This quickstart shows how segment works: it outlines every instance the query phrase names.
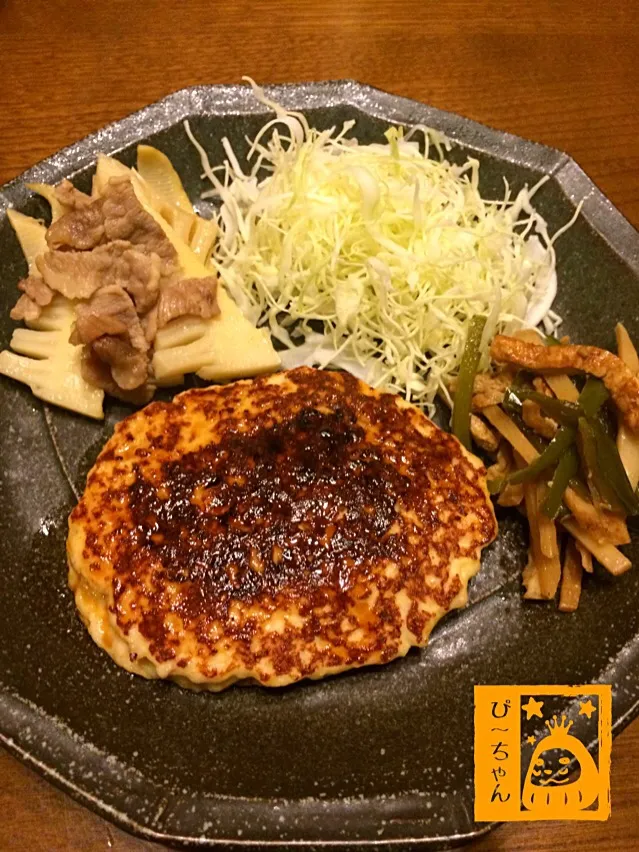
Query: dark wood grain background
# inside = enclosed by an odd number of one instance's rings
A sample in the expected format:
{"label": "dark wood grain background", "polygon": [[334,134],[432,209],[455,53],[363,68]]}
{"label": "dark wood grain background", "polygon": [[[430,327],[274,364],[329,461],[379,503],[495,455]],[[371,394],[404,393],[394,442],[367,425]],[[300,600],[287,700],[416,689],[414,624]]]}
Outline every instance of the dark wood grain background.
{"label": "dark wood grain background", "polygon": [[[565,150],[573,156],[636,227],[639,223],[639,9],[636,1],[538,0],[530,3],[501,0],[317,0],[210,2],[206,0],[100,0],[0,0],[0,184],[63,146],[178,88],[199,83],[237,82],[246,73],[263,82],[353,78]],[[159,848],[134,839],[86,811],[5,754],[0,754],[0,851],[93,852],[108,850],[140,852]],[[479,852],[552,850],[589,847],[608,852],[629,852],[639,847],[639,721],[613,743],[612,818],[608,823],[531,823],[505,826],[471,847]]]}

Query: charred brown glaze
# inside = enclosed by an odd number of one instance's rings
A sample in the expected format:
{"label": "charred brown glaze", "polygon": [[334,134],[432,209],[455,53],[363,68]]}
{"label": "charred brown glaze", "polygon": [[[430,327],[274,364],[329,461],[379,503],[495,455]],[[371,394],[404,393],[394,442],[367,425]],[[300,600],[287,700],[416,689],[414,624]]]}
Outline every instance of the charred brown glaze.
{"label": "charred brown glaze", "polygon": [[392,395],[377,393],[348,374],[300,368],[286,374],[181,394],[172,404],[154,403],[121,423],[89,476],[86,493],[70,518],[69,565],[108,607],[110,627],[130,649],[132,670],[141,654],[159,668],[158,674],[224,684],[238,677],[255,677],[265,683],[281,683],[399,656],[413,644],[423,644],[437,619],[462,599],[466,581],[476,570],[481,548],[494,538],[496,526],[481,464],[416,410]]}

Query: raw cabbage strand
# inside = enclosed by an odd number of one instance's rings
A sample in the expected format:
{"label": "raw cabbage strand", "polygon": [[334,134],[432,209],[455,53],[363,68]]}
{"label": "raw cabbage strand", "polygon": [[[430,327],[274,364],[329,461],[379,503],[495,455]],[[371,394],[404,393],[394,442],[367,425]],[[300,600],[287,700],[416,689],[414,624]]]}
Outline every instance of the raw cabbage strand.
{"label": "raw cabbage strand", "polygon": [[221,204],[217,219],[221,235],[211,261],[233,298],[253,322],[266,326],[288,351],[282,352],[284,367],[308,364],[346,368],[375,386],[395,391],[424,406],[432,416],[434,397],[458,371],[472,318],[485,317],[480,369],[488,365],[488,342],[493,335],[542,322],[550,334],[562,321],[550,308],[556,292],[555,251],[545,221],[532,205],[532,197],[545,180],[514,195],[506,180],[503,197],[487,201],[479,194],[479,162],[471,156],[460,166],[445,159],[452,144],[440,133],[419,124],[404,134],[402,127],[389,127],[383,143],[362,144],[350,137],[355,122],[321,131],[311,127],[301,113],[289,111],[266,97],[260,88],[250,81],[258,101],[276,113],[249,142],[248,158],[243,166],[226,138],[223,143],[226,159],[222,167],[212,168],[204,150],[187,127],[187,132],[201,155],[203,170]]}

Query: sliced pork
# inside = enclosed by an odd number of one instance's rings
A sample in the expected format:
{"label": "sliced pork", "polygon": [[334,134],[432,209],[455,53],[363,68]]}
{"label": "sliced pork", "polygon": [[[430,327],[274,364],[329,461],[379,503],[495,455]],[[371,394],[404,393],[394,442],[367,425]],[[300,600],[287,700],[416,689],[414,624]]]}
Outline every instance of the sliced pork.
{"label": "sliced pork", "polygon": [[71,340],[73,344],[90,344],[99,337],[106,335],[126,335],[134,347],[145,352],[148,347],[135,306],[130,296],[122,287],[115,285],[98,290],[89,301],[78,305],[76,311],[76,321]]}
{"label": "sliced pork", "polygon": [[90,251],[49,251],[37,259],[38,268],[48,286],[70,299],[89,299],[98,289],[115,283],[114,266],[126,250],[130,248],[130,243],[122,241],[100,246]]}
{"label": "sliced pork", "polygon": [[78,190],[68,179],[64,179],[61,183],[56,186],[54,190],[56,197],[61,204],[71,210],[75,210],[85,208],[91,205],[94,200],[92,197]]}
{"label": "sliced pork", "polygon": [[132,390],[124,390],[115,382],[110,365],[104,361],[100,360],[91,347],[87,346],[82,350],[81,371],[84,379],[91,385],[102,389],[112,396],[137,405],[147,404],[153,396],[155,387],[148,383],[139,386]]}
{"label": "sliced pork", "polygon": [[105,237],[104,219],[102,207],[104,202],[99,198],[94,200],[89,200],[89,204],[78,204],[50,225],[46,233],[46,240],[49,248],[53,250],[62,248],[83,251],[93,249],[104,241]]}
{"label": "sliced pork", "polygon": [[117,271],[116,282],[125,288],[132,297],[138,314],[145,314],[155,305],[158,299],[162,277],[162,260],[155,252],[147,254],[132,248],[123,253]]}
{"label": "sliced pork", "polygon": [[[482,373],[477,373],[474,380],[472,402],[472,411],[480,412],[485,408],[494,405],[502,404],[508,385],[507,381],[501,376],[492,376]],[[453,378],[450,382],[449,387],[454,396],[457,385],[457,378]]]}
{"label": "sliced pork", "polygon": [[28,296],[40,306],[46,306],[50,303],[54,295],[52,291],[46,284],[42,278],[32,275],[21,281],[18,285],[18,289]]}
{"label": "sliced pork", "polygon": [[43,308],[27,295],[22,294],[10,312],[10,318],[16,321],[23,321],[30,322],[36,320],[40,315]]}
{"label": "sliced pork", "polygon": [[144,313],[154,305],[158,298],[162,262],[157,254],[147,254],[135,249],[129,241],[117,240],[86,252],[70,251],[49,251],[37,260],[38,267],[48,287],[71,299],[88,299],[99,289],[110,286],[119,286],[127,290],[133,297],[138,313]]}
{"label": "sliced pork", "polygon": [[149,213],[145,211],[135,193],[129,177],[110,178],[103,193],[104,227],[107,240],[127,240],[142,251],[157,254],[161,258],[163,274],[177,270],[177,252],[161,227]]}
{"label": "sliced pork", "polygon": [[50,303],[53,297],[53,293],[50,288],[46,285],[42,278],[35,276],[30,276],[18,283],[18,288],[22,293],[13,309],[10,311],[10,317],[15,320],[20,320],[33,321],[39,317],[41,312],[42,308]]}
{"label": "sliced pork", "polygon": [[47,230],[46,238],[49,249],[35,261],[42,277],[29,277],[19,284],[22,294],[11,313],[13,319],[35,321],[56,292],[76,303],[76,321],[70,337],[70,343],[82,346],[82,371],[88,382],[117,396],[134,401],[146,401],[153,395],[150,383],[150,354],[157,331],[172,320],[184,316],[210,318],[219,314],[216,277],[211,276],[200,279],[181,279],[177,251],[161,226],[139,201],[129,176],[111,178],[97,198],[79,191],[66,179],[55,188],[55,196],[66,211]]}
{"label": "sliced pork", "polygon": [[219,314],[220,310],[217,300],[217,280],[213,275],[205,278],[195,278],[178,280],[165,287],[161,291],[158,303],[157,320],[157,327],[162,328],[173,319],[187,315],[208,319]]}
{"label": "sliced pork", "polygon": [[90,349],[97,358],[111,368],[111,375],[115,383],[124,390],[132,390],[140,387],[147,383],[149,369],[149,360],[145,351],[135,348],[127,337],[116,335],[105,335],[98,338],[91,344]]}

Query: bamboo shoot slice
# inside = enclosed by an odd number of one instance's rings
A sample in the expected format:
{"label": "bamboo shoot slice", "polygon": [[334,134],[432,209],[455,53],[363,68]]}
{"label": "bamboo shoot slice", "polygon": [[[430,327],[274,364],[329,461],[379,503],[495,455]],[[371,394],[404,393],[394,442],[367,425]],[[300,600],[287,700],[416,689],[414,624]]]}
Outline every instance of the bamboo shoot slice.
{"label": "bamboo shoot slice", "polygon": [[137,149],[137,171],[149,186],[152,194],[166,203],[172,205],[189,214],[193,215],[195,211],[185,191],[181,180],[169,158],[161,151],[151,146],[140,144]]}
{"label": "bamboo shoot slice", "polygon": [[51,210],[51,221],[54,222],[67,212],[67,208],[60,202],[55,193],[55,188],[53,185],[41,183],[28,183],[27,188],[44,198],[49,203]]}
{"label": "bamboo shoot slice", "polygon": [[60,296],[56,296],[51,304],[43,309],[40,317],[29,329],[19,328],[14,332],[10,345],[14,351],[7,350],[0,352],[0,373],[28,385],[35,396],[43,400],[96,419],[102,419],[104,392],[86,382],[81,373],[81,347],[69,344],[69,335],[75,319],[75,312],[72,303]]}
{"label": "bamboo shoot slice", "polygon": [[46,242],[46,228],[43,223],[31,217],[25,215],[13,209],[8,209],[7,215],[16,235],[28,265],[29,275],[36,277],[42,277],[36,265],[36,258],[48,251],[48,246]]}

